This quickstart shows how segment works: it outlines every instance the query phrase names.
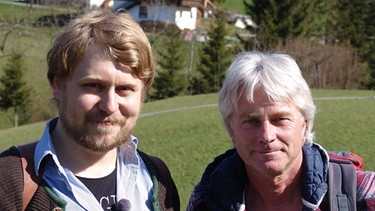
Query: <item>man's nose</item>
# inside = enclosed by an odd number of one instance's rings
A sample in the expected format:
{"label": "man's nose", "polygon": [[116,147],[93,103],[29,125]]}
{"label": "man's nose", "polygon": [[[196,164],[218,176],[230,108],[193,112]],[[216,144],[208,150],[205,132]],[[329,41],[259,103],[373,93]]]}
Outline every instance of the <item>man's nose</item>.
{"label": "man's nose", "polygon": [[261,125],[259,135],[259,141],[266,143],[269,143],[275,140],[276,139],[276,135],[275,126],[273,125],[268,121],[264,121]]}
{"label": "man's nose", "polygon": [[118,109],[118,99],[115,90],[109,90],[105,92],[103,92],[99,104],[99,108],[104,111],[108,114],[112,114],[116,112]]}

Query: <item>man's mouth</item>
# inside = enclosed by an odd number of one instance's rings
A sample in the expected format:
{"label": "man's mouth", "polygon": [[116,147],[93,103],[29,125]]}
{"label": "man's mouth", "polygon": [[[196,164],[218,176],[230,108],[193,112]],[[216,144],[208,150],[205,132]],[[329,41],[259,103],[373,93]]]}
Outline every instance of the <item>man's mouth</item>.
{"label": "man's mouth", "polygon": [[95,122],[97,125],[104,126],[116,126],[116,125],[121,127],[125,126],[126,120],[124,117],[114,116],[108,116],[110,117],[100,118],[96,117],[90,118],[90,117],[86,119],[89,121]]}

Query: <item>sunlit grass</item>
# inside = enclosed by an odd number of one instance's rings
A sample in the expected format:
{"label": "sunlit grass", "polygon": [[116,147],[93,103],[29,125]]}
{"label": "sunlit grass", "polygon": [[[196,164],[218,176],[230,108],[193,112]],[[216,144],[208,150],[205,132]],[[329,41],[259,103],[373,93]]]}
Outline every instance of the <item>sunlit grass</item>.
{"label": "sunlit grass", "polygon": [[[184,210],[193,188],[200,178],[206,166],[216,156],[232,146],[231,142],[223,127],[217,104],[217,94],[186,96],[146,103],[143,108],[143,115],[153,113],[154,115],[141,117],[138,121],[134,135],[139,138],[139,148],[148,153],[162,158],[167,164],[177,185],[181,198],[182,211]],[[375,138],[375,99],[369,97],[368,99],[354,100],[315,100],[318,110],[315,122],[314,130],[317,136],[316,141],[327,149],[332,150],[345,150],[355,152],[364,159],[364,169],[375,170],[375,149],[373,145]],[[12,145],[16,145],[39,139],[44,128],[45,122],[15,128],[0,130],[0,150],[5,149]],[[313,90],[313,98],[345,96],[375,96],[375,91],[341,90]],[[164,111],[168,110],[171,112],[158,114],[154,112]],[[202,105],[210,105],[206,107],[195,107]],[[194,109],[185,109],[192,106]]]}

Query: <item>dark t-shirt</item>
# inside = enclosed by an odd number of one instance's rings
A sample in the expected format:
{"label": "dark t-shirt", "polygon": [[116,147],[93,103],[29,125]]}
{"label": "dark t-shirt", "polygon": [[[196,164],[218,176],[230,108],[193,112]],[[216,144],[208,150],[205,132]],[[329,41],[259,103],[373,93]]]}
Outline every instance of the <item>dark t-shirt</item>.
{"label": "dark t-shirt", "polygon": [[89,178],[77,177],[93,194],[99,202],[104,210],[115,210],[116,200],[116,181],[117,173],[116,168],[112,173],[104,177],[100,178]]}

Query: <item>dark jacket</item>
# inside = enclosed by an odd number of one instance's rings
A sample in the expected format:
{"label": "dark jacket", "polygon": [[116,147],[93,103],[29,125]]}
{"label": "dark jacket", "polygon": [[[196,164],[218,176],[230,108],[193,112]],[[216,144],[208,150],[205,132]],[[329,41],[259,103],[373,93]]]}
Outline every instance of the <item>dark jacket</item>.
{"label": "dark jacket", "polygon": [[[23,169],[19,152],[16,147],[13,147],[0,154],[0,210],[5,211],[22,210],[22,203],[24,183],[23,178]],[[155,188],[152,200],[153,210],[180,210],[180,201],[176,186],[172,179],[169,171],[161,159],[148,155],[140,151],[138,151],[145,163],[152,178]],[[33,197],[28,205],[27,210],[63,210],[65,206],[65,202],[57,198],[50,190],[46,184],[42,180],[39,184],[37,189]]]}
{"label": "dark jacket", "polygon": [[[246,174],[244,163],[235,149],[231,149],[223,154],[215,158],[213,162],[208,165],[203,175],[201,180],[195,188],[190,198],[187,211],[238,211],[244,202],[243,194],[244,188],[247,182],[247,172]],[[318,145],[314,144],[313,146],[304,145],[303,150],[304,157],[302,167],[302,187],[301,192],[304,205],[303,211],[311,210],[318,207],[323,211],[328,210],[326,203],[325,196],[328,190],[328,179],[329,159],[325,150]],[[368,195],[362,198],[357,198],[357,210],[375,210],[375,195],[372,195],[374,190],[368,189]],[[357,193],[363,190],[364,186],[373,186],[375,183],[373,179],[370,179],[368,184],[357,184]],[[367,176],[374,178],[375,172],[366,172]],[[357,181],[359,177],[365,171],[357,171]],[[351,181],[355,183],[356,181]]]}

